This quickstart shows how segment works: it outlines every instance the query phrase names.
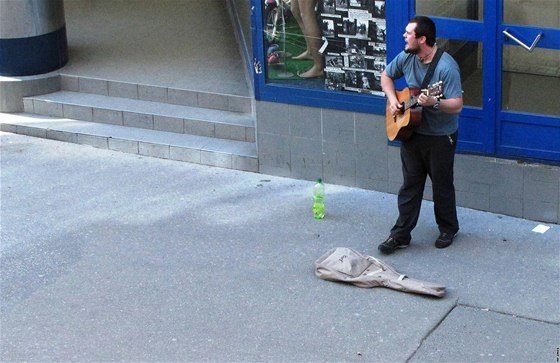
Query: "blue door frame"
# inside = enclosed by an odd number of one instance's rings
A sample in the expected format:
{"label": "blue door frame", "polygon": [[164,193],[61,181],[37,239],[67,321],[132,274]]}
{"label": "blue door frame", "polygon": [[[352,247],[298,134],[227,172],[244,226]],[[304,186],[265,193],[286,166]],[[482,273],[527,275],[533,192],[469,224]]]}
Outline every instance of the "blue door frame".
{"label": "blue door frame", "polygon": [[[504,45],[519,45],[501,33],[507,29],[516,34],[520,34],[526,39],[535,39],[538,34],[542,32],[542,37],[536,47],[549,49],[560,50],[560,29],[544,28],[502,23],[504,10],[502,0],[485,0],[484,5],[483,21],[478,21],[432,17],[438,29],[438,37],[478,42],[483,44],[483,66],[482,107],[464,107],[460,118],[458,150],[462,152],[487,154],[505,158],[537,159],[549,163],[560,163],[560,115],[542,115],[501,110],[502,58],[502,49]],[[415,0],[408,0],[408,13],[410,17],[415,16]],[[550,90],[552,95],[560,94],[560,80],[556,90]]]}
{"label": "blue door frame", "polygon": [[[506,157],[526,157],[540,159],[560,164],[560,115],[541,115],[528,113],[507,111],[501,110],[499,102],[496,112],[496,155]],[[560,29],[548,28],[510,24],[504,24],[500,22],[497,29],[497,35],[498,51],[496,64],[501,65],[503,60],[501,48],[506,45],[520,46],[511,39],[503,35],[503,31],[507,30],[524,41],[530,43],[539,33],[543,34],[535,48],[551,49],[557,51],[560,57]],[[560,92],[560,78],[555,89],[549,89],[550,97],[556,97]],[[497,0],[497,14],[504,14],[503,1]],[[502,71],[497,72],[496,83],[499,87],[502,83]]]}

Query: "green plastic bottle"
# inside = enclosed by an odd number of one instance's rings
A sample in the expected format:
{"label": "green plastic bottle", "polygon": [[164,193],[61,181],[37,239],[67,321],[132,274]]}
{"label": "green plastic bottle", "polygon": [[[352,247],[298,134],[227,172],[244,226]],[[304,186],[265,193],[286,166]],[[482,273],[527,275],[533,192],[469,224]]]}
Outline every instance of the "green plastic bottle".
{"label": "green plastic bottle", "polygon": [[324,185],[320,177],[316,182],[313,189],[313,213],[315,219],[323,219],[325,214],[324,198],[325,192]]}

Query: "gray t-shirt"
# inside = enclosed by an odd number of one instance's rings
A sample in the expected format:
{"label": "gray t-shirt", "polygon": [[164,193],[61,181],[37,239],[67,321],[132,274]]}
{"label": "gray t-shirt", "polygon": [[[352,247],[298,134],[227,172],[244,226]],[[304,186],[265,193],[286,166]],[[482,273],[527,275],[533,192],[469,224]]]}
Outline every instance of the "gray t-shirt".
{"label": "gray t-shirt", "polygon": [[[404,76],[409,88],[420,88],[425,75],[429,67],[429,64],[424,64],[414,55],[406,53],[402,51],[387,66],[385,70],[387,76],[394,80],[398,79]],[[455,60],[448,53],[444,52],[441,57],[437,65],[429,85],[442,81],[443,83],[443,98],[453,98],[462,97],[462,90],[459,67]],[[454,133],[458,128],[458,122],[459,114],[451,114],[429,107],[424,107],[422,111],[422,123],[414,129],[416,133],[427,135],[448,135]]]}

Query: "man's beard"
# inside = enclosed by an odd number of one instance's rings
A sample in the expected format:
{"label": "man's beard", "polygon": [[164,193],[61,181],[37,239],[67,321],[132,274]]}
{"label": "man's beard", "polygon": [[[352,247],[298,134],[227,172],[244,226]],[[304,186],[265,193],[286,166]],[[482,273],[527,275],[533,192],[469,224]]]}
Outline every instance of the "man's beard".
{"label": "man's beard", "polygon": [[419,53],[420,51],[420,49],[418,48],[407,48],[405,44],[405,47],[404,52],[408,54],[413,54],[415,55]]}

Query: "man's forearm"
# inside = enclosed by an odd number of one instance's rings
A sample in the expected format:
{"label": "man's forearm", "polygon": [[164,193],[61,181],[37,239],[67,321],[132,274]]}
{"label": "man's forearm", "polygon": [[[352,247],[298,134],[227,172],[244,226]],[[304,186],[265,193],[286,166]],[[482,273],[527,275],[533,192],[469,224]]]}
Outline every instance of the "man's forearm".
{"label": "man's forearm", "polygon": [[463,100],[461,96],[458,98],[448,99],[444,99],[440,100],[439,109],[444,112],[454,114],[460,113],[462,109],[463,104]]}
{"label": "man's forearm", "polygon": [[381,76],[381,86],[383,91],[388,98],[391,102],[395,101],[396,99],[395,87],[394,82],[391,78],[386,75],[385,71],[384,71]]}

